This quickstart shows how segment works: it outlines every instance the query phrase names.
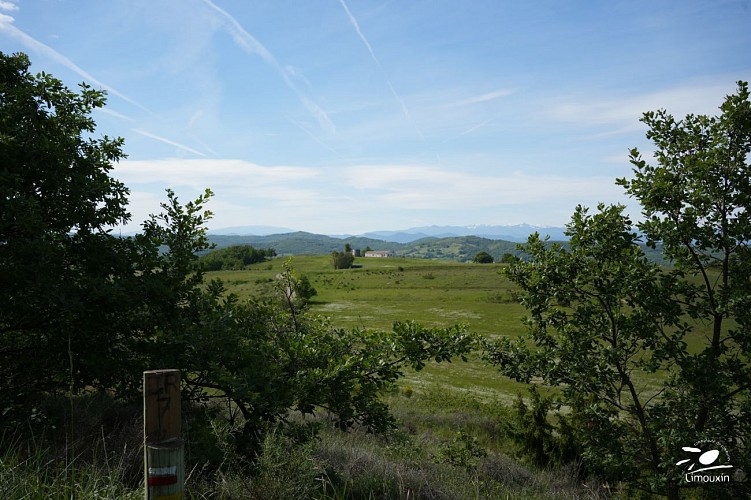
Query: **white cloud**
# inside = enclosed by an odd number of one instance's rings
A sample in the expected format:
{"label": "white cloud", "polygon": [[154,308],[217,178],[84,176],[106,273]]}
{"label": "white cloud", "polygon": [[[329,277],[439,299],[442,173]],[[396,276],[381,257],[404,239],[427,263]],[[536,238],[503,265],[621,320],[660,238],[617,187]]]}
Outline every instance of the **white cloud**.
{"label": "white cloud", "polygon": [[460,133],[459,135],[466,135],[471,133],[485,126],[490,123],[493,119],[487,119],[479,123]]}
{"label": "white cloud", "polygon": [[479,95],[470,97],[448,105],[449,106],[464,106],[487,102],[503,97],[507,97],[512,95],[517,91],[514,89],[499,89]]}
{"label": "white cloud", "polygon": [[19,9],[17,5],[9,1],[1,0],[0,1],[0,10],[9,11],[16,11]]}
{"label": "white cloud", "polygon": [[594,177],[578,178],[571,176],[543,175],[534,176],[522,174],[504,175],[481,175],[464,173],[430,166],[410,165],[368,165],[349,168],[345,175],[350,185],[357,190],[370,191],[369,195],[380,203],[411,209],[454,209],[483,208],[540,203],[556,200],[591,200],[598,197],[606,201],[621,192],[614,186],[612,177]]}
{"label": "white cloud", "polygon": [[[131,206],[134,222],[140,223],[150,213],[160,211],[158,201],[165,200],[164,189],[172,188],[181,200],[186,201],[194,198],[208,187],[216,194],[207,207],[216,215],[210,227],[222,227],[252,223],[285,225],[281,222],[296,220],[302,217],[314,217],[319,213],[331,213],[342,206],[340,201],[332,202],[332,196],[316,187],[317,182],[321,177],[320,172],[313,168],[284,166],[262,166],[244,160],[178,159],[173,158],[158,160],[123,160],[114,167],[113,175],[132,189]],[[127,231],[136,230],[137,224],[127,226]]]}
{"label": "white cloud", "polygon": [[214,189],[248,190],[256,194],[266,192],[274,186],[288,186],[314,178],[319,175],[317,170],[305,167],[271,166],[261,166],[244,160],[184,159],[173,158],[157,160],[123,160],[115,168],[115,175],[127,184],[158,183],[167,186],[189,186],[197,190],[201,190],[207,187]]}
{"label": "white cloud", "polygon": [[265,166],[241,160],[182,159],[164,159],[145,161],[125,160],[116,165],[113,175],[129,186],[137,196],[130,196],[135,222],[158,209],[158,200],[164,200],[163,190],[168,187],[174,189],[182,200],[192,199],[209,186],[215,194],[208,208],[216,215],[209,227],[223,227],[252,224],[269,224],[325,233],[363,232],[369,230],[395,228],[423,220],[432,223],[515,223],[526,221],[562,225],[578,203],[593,206],[600,201],[610,203],[627,201],[611,177],[576,178],[572,176],[480,173],[468,174],[437,166],[401,164],[359,165],[319,168],[292,166]]}
{"label": "white cloud", "polygon": [[618,132],[627,133],[643,128],[639,121],[644,112],[665,109],[675,117],[679,119],[690,113],[713,115],[719,113],[718,109],[724,96],[735,92],[735,78],[723,75],[718,77],[639,94],[611,97],[589,95],[561,99],[550,106],[549,113],[552,118],[564,122],[598,126],[607,125],[618,127]]}
{"label": "white cloud", "polygon": [[167,199],[163,191],[159,194],[147,191],[131,190],[129,197],[128,209],[131,214],[131,218],[130,222],[122,227],[123,231],[128,232],[138,231],[142,223],[148,219],[151,214],[156,214],[161,212],[160,203]]}
{"label": "white cloud", "polygon": [[114,110],[108,107],[104,107],[100,108],[97,108],[96,111],[102,113],[112,116],[121,120],[128,121],[132,121],[134,120],[130,117]]}
{"label": "white cloud", "polygon": [[367,49],[371,57],[378,67],[381,72],[383,73],[388,87],[394,98],[400,106],[400,108],[406,120],[412,124],[416,132],[421,139],[425,139],[419,128],[412,122],[411,115],[407,107],[405,102],[396,91],[390,79],[387,75],[368,40],[361,30],[358,22],[347,6],[345,0],[340,0],[340,3],[344,10],[350,22],[354,28],[358,36]]}
{"label": "white cloud", "polygon": [[330,145],[323,141],[311,132],[303,125],[293,120],[289,121],[297,127],[307,135],[314,141],[340,158],[343,158],[341,154],[333,148]]}

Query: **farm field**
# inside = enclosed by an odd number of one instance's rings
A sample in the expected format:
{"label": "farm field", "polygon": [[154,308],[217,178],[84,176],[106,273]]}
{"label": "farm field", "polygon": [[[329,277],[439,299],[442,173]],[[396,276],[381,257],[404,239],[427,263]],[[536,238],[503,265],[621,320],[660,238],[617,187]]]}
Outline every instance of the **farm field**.
{"label": "farm field", "polygon": [[[413,320],[427,326],[466,325],[467,330],[489,338],[501,336],[517,337],[525,332],[525,309],[518,303],[515,286],[501,273],[505,264],[482,264],[410,258],[357,258],[353,269],[334,270],[329,255],[280,258],[248,266],[245,270],[209,272],[206,278],[222,278],[229,291],[243,299],[270,293],[271,284],[286,262],[290,261],[297,275],[306,275],[317,292],[310,302],[310,312],[329,318],[333,327],[348,329],[358,328],[388,330],[395,321]],[[508,404],[528,394],[528,386],[500,376],[496,370],[477,356],[466,361],[456,360],[451,363],[431,363],[418,373],[406,373],[400,384],[419,394],[448,391],[486,403]],[[655,374],[642,373],[640,379],[644,388],[654,385],[665,375],[659,372]],[[697,332],[687,339],[690,347],[701,334]]]}
{"label": "farm field", "polygon": [[[500,273],[502,264],[481,264],[401,258],[359,258],[355,260],[356,269],[334,270],[329,256],[297,256],[290,259],[297,274],[306,275],[317,292],[310,304],[311,312],[330,318],[333,327],[348,329],[356,328],[389,330],[394,321],[412,320],[427,326],[446,326],[459,323],[466,325],[468,330],[490,338],[498,336],[517,336],[523,332],[524,308],[515,301],[514,286]],[[435,388],[465,392],[484,400],[515,398],[517,393],[526,391],[526,386],[500,377],[494,369],[478,359],[471,359],[466,363],[456,359],[453,363],[430,364],[420,372],[407,374],[402,383],[418,391],[429,391]],[[222,271],[207,273],[207,279],[221,278],[230,291],[243,298],[267,293],[271,282],[287,260],[280,258],[253,265],[242,271]]]}
{"label": "farm field", "polygon": [[[406,436],[407,448],[402,448],[389,438],[374,438],[359,431],[345,434],[325,429],[314,451],[318,460],[336,464],[335,469],[353,485],[364,484],[361,473],[347,477],[348,471],[364,467],[375,477],[399,477],[436,461],[446,446],[458,446],[468,454],[474,449],[482,450],[482,479],[462,476],[456,469],[440,472],[450,479],[442,482],[446,488],[456,483],[456,498],[466,496],[471,488],[502,484],[501,489],[476,495],[527,498],[598,498],[625,494],[592,481],[589,486],[577,483],[576,472],[563,468],[544,469],[535,466],[513,436],[519,430],[518,403],[520,396],[528,406],[531,402],[530,387],[504,377],[477,355],[464,362],[458,358],[451,363],[429,363],[422,371],[406,373],[395,390],[383,396],[400,424],[396,436]],[[229,290],[243,299],[271,293],[274,280],[288,261],[298,276],[306,276],[317,292],[310,303],[310,312],[329,318],[333,327],[348,329],[390,329],[394,321],[414,320],[427,326],[448,326],[459,323],[466,325],[467,330],[488,338],[503,336],[518,337],[525,332],[525,309],[518,302],[517,289],[502,272],[505,264],[483,264],[404,258],[357,258],[353,269],[335,270],[329,255],[279,258],[249,266],[245,270],[210,272],[206,278],[221,278]],[[636,379],[640,392],[657,394],[665,373],[641,373]],[[499,468],[505,471],[497,477],[486,468],[495,460],[510,460]],[[701,328],[686,339],[690,348],[700,345]],[[531,478],[521,490],[511,485],[520,477]],[[548,395],[555,389],[537,385],[541,394]]]}
{"label": "farm field", "polygon": [[[367,496],[385,487],[383,498],[396,494],[387,484],[436,484],[447,498],[578,498],[598,495],[577,484],[576,471],[567,469],[539,470],[526,462],[517,444],[509,436],[509,423],[514,421],[513,407],[519,396],[528,401],[528,386],[502,377],[494,368],[475,355],[464,362],[459,358],[450,363],[429,363],[420,372],[406,372],[396,389],[383,396],[400,425],[396,433],[378,437],[356,430],[344,433],[324,427],[314,452],[317,461],[329,464],[353,491],[340,490],[357,497],[357,489],[366,485]],[[270,293],[273,280],[290,261],[298,276],[305,275],[317,292],[310,303],[310,312],[329,318],[333,327],[389,330],[394,321],[412,320],[427,326],[466,325],[467,330],[490,338],[504,335],[517,336],[524,332],[524,308],[518,304],[514,286],[501,273],[503,265],[466,263],[408,258],[357,258],[353,269],[335,270],[329,255],[282,258],[251,265],[240,271],[220,271],[207,273],[207,279],[220,278],[231,292],[243,299]],[[477,455],[463,456],[470,463],[483,457],[480,469],[435,464],[447,448],[452,446],[464,451],[479,450]],[[465,448],[462,439],[469,439],[477,448]],[[423,492],[429,499],[434,494]]]}

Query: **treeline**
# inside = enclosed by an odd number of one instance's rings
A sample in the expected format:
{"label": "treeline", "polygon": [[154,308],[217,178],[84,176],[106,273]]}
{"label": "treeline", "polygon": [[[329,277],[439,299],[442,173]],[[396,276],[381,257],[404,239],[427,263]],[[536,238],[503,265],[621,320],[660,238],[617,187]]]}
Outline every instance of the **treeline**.
{"label": "treeline", "polygon": [[200,261],[204,266],[207,271],[232,270],[239,270],[244,268],[249,265],[265,261],[276,256],[276,252],[273,248],[261,249],[257,249],[250,245],[238,245],[216,250],[202,257]]}

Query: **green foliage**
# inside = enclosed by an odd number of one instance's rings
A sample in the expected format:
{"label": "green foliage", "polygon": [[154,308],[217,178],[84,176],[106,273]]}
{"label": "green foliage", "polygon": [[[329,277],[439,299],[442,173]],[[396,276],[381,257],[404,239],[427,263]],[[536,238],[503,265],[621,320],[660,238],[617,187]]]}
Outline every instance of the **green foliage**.
{"label": "green foliage", "polygon": [[[563,400],[571,408],[571,422],[588,468],[611,481],[626,481],[631,488],[677,496],[682,484],[681,449],[703,439],[714,439],[726,444],[735,464],[749,464],[750,371],[751,335],[749,309],[751,260],[748,245],[751,240],[751,172],[746,162],[751,145],[751,108],[746,84],[740,82],[738,93],[725,99],[720,117],[693,116],[677,122],[664,111],[645,114],[643,121],[651,127],[647,136],[655,142],[658,167],[648,165],[634,148],[631,154],[635,178],[617,181],[642,203],[645,222],[638,225],[653,248],[660,242],[676,267],[666,271],[647,260],[622,206],[600,206],[596,215],[579,206],[566,230],[571,242],[567,251],[559,245],[548,246],[535,235],[524,248],[530,261],[511,264],[507,275],[523,289],[523,302],[529,311],[530,338],[517,341],[504,339],[489,347],[489,358],[508,376],[528,382],[533,376],[560,388]],[[704,322],[713,326],[705,338],[695,332]],[[640,382],[655,372],[663,375],[648,385]],[[742,482],[728,486],[738,493],[745,488]]]}
{"label": "green foliage", "polygon": [[308,301],[318,293],[311,283],[309,278],[305,275],[301,275],[297,280],[295,291],[296,295],[303,301]]}
{"label": "green foliage", "polygon": [[130,242],[110,237],[107,227],[129,219],[126,207],[127,187],[109,176],[113,163],[122,158],[122,139],[94,138],[95,125],[89,114],[104,105],[104,94],[82,83],[79,94],[67,88],[60,81],[46,74],[30,75],[27,56],[0,54],[0,225],[0,402],[3,424],[11,426],[27,418],[40,392],[76,390],[90,384],[111,382],[117,375],[109,360],[120,358],[123,338],[126,334],[127,312],[131,299],[124,291],[132,281],[131,257],[135,251]]}
{"label": "green foliage", "polygon": [[237,245],[213,251],[201,258],[200,261],[205,267],[206,271],[231,270],[237,270],[242,269],[251,264],[262,262],[277,255],[274,249],[257,249],[249,245]]}
{"label": "green foliage", "polygon": [[294,308],[282,309],[269,302],[253,301],[240,305],[231,298],[222,299],[223,289],[214,282],[205,298],[200,327],[188,332],[190,339],[182,353],[178,366],[191,366],[187,382],[199,399],[206,389],[213,389],[232,401],[242,416],[243,427],[237,443],[242,445],[255,438],[270,423],[283,422],[290,409],[311,415],[322,409],[331,413],[342,430],[358,423],[380,432],[393,426],[394,422],[379,394],[390,389],[406,367],[421,369],[427,359],[448,360],[453,356],[468,353],[474,340],[460,328],[427,329],[412,323],[396,323],[392,333],[336,330]]}
{"label": "green foliage", "polygon": [[486,252],[480,252],[475,255],[473,262],[478,263],[485,264],[494,262],[494,260],[492,256]]}
{"label": "green foliage", "polygon": [[351,252],[344,251],[344,252],[333,251],[331,255],[332,255],[332,259],[333,265],[335,269],[347,269],[351,268],[355,258]]}
{"label": "green foliage", "polygon": [[481,459],[487,456],[487,451],[479,443],[476,437],[470,435],[462,431],[456,433],[452,442],[444,444],[439,450],[435,458],[437,463],[447,463],[457,467],[461,467],[470,470],[476,469],[479,464]]}
{"label": "green foliage", "polygon": [[522,455],[526,457],[537,467],[559,466],[576,461],[579,457],[572,428],[563,416],[558,415],[559,424],[558,428],[549,420],[550,411],[559,407],[554,398],[542,396],[536,386],[532,386],[529,392],[531,398],[527,405],[520,393],[515,404],[513,417],[504,422],[505,430],[521,449]]}
{"label": "green foliage", "polygon": [[[188,244],[177,245],[156,256],[150,276],[172,276],[176,269],[183,270],[182,280],[171,285],[167,302],[177,308],[157,323],[146,353],[165,365],[183,367],[185,397],[209,405],[211,400],[228,400],[234,410],[229,417],[237,450],[250,454],[258,440],[270,426],[284,423],[291,410],[308,416],[322,410],[331,413],[338,426],[343,429],[359,424],[378,432],[393,427],[394,421],[380,395],[393,385],[407,367],[419,370],[427,360],[448,361],[454,356],[467,354],[474,346],[474,338],[461,327],[425,328],[413,323],[396,323],[391,333],[360,330],[350,331],[331,328],[325,321],[305,314],[303,296],[312,293],[302,278],[297,278],[289,262],[285,263],[276,280],[273,295],[241,302],[216,279],[202,287],[203,276],[196,264],[196,252],[206,245],[201,229],[208,214],[202,212],[206,196],[183,207],[170,195],[170,203],[164,205],[167,215],[152,219],[144,236],[156,242],[181,242],[177,235],[190,235]],[[158,318],[148,318],[153,325]]]}
{"label": "green foliage", "polygon": [[508,264],[512,264],[516,263],[519,259],[515,254],[509,253],[508,252],[503,254],[500,260],[501,263]]}

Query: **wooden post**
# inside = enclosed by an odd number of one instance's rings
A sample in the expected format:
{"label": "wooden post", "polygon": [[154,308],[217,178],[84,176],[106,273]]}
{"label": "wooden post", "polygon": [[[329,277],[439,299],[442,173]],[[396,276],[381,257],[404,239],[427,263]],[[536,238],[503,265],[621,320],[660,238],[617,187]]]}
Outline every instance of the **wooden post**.
{"label": "wooden post", "polygon": [[173,369],[144,371],[144,456],[145,496],[146,500],[178,500],[183,497],[184,483],[184,443],[180,437],[181,423],[180,371]]}

